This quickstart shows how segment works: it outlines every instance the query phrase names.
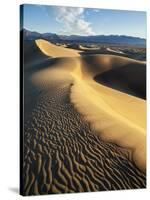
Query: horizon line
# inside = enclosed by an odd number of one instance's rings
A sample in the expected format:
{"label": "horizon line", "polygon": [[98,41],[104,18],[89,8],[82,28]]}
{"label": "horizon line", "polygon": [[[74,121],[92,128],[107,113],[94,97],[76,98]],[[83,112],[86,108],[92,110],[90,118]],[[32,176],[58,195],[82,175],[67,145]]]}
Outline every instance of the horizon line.
{"label": "horizon line", "polygon": [[88,35],[81,35],[73,34],[67,35],[63,34],[59,34],[52,32],[44,32],[42,33],[38,31],[34,30],[30,30],[27,28],[23,27],[23,29],[21,26],[20,31],[24,29],[31,32],[36,32],[40,34],[50,33],[58,35],[69,36],[80,36],[84,37],[93,36],[121,36],[132,37],[146,40],[147,38],[142,37],[138,36],[125,35],[113,34],[102,34]]}

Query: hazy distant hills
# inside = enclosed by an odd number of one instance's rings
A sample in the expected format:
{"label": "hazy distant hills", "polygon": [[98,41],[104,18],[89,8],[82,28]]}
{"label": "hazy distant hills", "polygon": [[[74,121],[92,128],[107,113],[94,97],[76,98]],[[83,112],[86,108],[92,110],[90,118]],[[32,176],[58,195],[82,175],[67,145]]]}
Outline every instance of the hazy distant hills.
{"label": "hazy distant hills", "polygon": [[34,40],[42,38],[42,39],[51,40],[59,40],[60,38],[57,34],[49,33],[44,33],[42,34],[34,31],[30,31],[26,29],[23,29],[23,35],[25,40]]}
{"label": "hazy distant hills", "polygon": [[77,43],[98,43],[109,44],[128,45],[132,45],[145,47],[146,45],[146,39],[142,38],[129,36],[121,35],[95,35],[89,36],[71,35],[70,36],[64,35],[58,35],[54,33],[43,33],[43,34],[36,32],[30,31],[26,29],[23,29],[22,32],[23,32],[24,40],[29,40],[44,39],[48,40],[52,42],[67,42],[72,43],[76,42]]}

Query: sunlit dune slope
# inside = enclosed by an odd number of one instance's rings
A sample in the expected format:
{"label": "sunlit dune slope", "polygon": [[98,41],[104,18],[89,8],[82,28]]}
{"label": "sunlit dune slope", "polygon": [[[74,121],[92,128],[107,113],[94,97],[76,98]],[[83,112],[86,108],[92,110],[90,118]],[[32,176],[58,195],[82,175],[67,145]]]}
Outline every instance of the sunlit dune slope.
{"label": "sunlit dune slope", "polygon": [[[126,68],[126,76],[129,76],[124,80],[128,83],[131,80],[133,75],[130,73],[130,69],[133,65],[138,67],[133,67],[133,74],[136,73],[133,81],[138,82],[140,75],[136,75],[141,72],[136,69],[142,66],[145,71],[145,63],[131,59],[116,56],[104,55],[88,56],[80,57],[77,51],[63,48],[49,43],[43,40],[37,40],[36,43],[40,50],[48,56],[56,58],[57,57],[62,57],[55,59],[55,62],[48,67],[33,74],[32,79],[33,83],[38,87],[42,87],[51,84],[51,80],[57,83],[57,79],[66,78],[72,78],[74,81],[71,91],[70,97],[71,101],[77,109],[91,125],[92,130],[97,134],[105,141],[112,142],[126,148],[131,149],[134,162],[141,170],[145,171],[146,163],[145,147],[146,143],[146,135],[145,131],[146,127],[146,104],[145,100],[118,91],[105,86],[98,83],[94,80],[95,76],[113,69]],[[142,87],[143,81],[140,87]]]}
{"label": "sunlit dune slope", "polygon": [[40,40],[36,40],[36,43],[39,48],[40,48],[43,53],[49,56],[54,57],[68,57],[79,56],[79,52],[81,51],[71,49],[67,49],[67,48],[61,46],[57,46],[45,40],[39,39]]}
{"label": "sunlit dune slope", "polygon": [[117,50],[119,51],[115,50],[111,49],[112,48],[107,48],[107,51],[116,53],[121,54],[126,54],[124,52]]}
{"label": "sunlit dune slope", "polygon": [[101,48],[98,47],[89,47],[91,48],[87,47],[83,46],[84,45],[79,45],[79,49],[84,50],[97,50]]}

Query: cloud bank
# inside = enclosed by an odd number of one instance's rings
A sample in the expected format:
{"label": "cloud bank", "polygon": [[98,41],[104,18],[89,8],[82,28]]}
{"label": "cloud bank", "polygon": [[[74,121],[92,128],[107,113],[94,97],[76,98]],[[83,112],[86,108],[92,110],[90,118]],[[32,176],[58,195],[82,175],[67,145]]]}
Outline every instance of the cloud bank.
{"label": "cloud bank", "polygon": [[57,10],[57,14],[56,21],[60,23],[63,26],[61,30],[59,31],[65,34],[72,35],[93,35],[95,34],[93,30],[92,29],[91,25],[86,19],[85,21],[84,12],[84,8],[80,8],[62,7],[58,7]]}

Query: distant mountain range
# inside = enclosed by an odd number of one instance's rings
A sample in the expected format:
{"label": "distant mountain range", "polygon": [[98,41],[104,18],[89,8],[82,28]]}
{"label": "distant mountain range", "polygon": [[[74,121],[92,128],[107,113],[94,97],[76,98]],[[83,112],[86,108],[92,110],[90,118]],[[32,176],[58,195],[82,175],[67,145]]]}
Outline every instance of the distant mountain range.
{"label": "distant mountain range", "polygon": [[26,29],[22,29],[24,40],[29,40],[44,39],[53,42],[60,42],[79,43],[94,43],[109,44],[128,45],[138,46],[145,47],[146,45],[146,39],[142,38],[129,36],[121,35],[96,35],[88,36],[70,35],[71,36],[64,35],[60,35],[53,33],[41,33],[30,31]]}

